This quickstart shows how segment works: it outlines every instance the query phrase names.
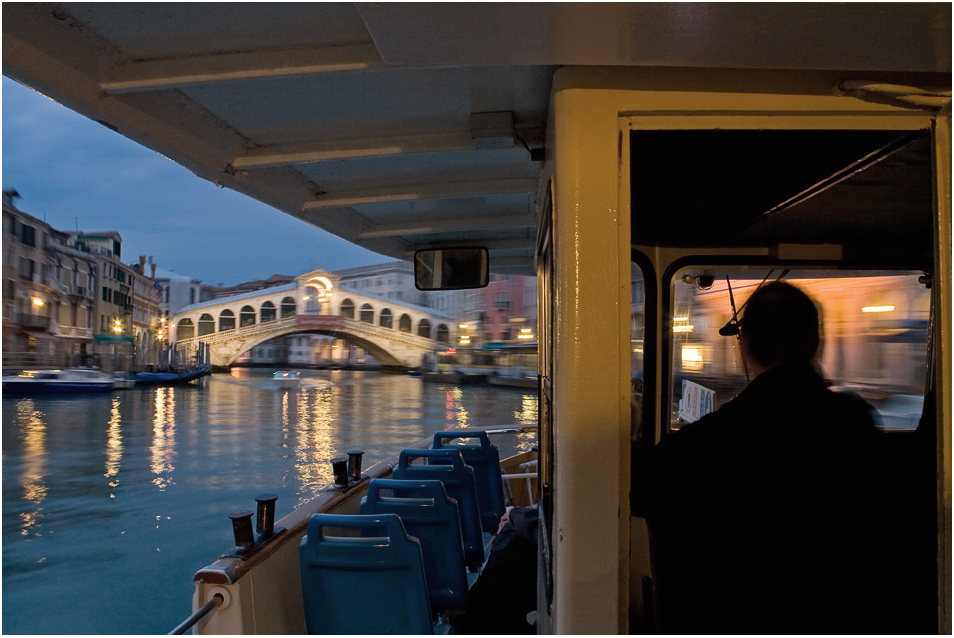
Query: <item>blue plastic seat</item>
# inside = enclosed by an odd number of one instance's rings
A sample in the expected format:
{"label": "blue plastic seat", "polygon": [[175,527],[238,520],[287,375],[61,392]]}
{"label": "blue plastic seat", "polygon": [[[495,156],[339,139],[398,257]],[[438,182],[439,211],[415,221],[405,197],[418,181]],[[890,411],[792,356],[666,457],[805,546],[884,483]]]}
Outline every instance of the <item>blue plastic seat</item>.
{"label": "blue plastic seat", "polygon": [[[489,436],[486,432],[459,430],[457,431],[444,431],[435,433],[432,448],[437,449],[456,449],[462,453],[465,463],[473,467],[476,481],[482,528],[486,530],[496,530],[505,511],[504,493],[498,448],[491,444]],[[456,444],[446,445],[448,441],[479,438],[479,445],[464,445]]]}
{"label": "blue plastic seat", "polygon": [[399,517],[393,514],[377,515],[347,515],[315,514],[310,518],[307,535],[300,545],[301,574],[307,631],[312,634],[434,634],[419,541],[408,536]]}
{"label": "blue plastic seat", "polygon": [[[473,468],[466,464],[460,452],[455,449],[445,448],[443,449],[406,449],[401,452],[398,465],[392,472],[392,477],[397,480],[438,480],[443,484],[449,497],[457,501],[459,509],[464,549],[465,562],[472,571],[476,571],[483,562],[485,557],[476,485]],[[422,458],[427,464],[411,464],[411,460]]]}
{"label": "blue plastic seat", "polygon": [[400,517],[408,534],[417,538],[420,542],[432,611],[463,610],[466,605],[467,577],[464,559],[463,542],[457,501],[448,497],[443,484],[437,480],[411,481],[372,479],[369,484],[367,496],[361,501],[361,514],[395,514]]}

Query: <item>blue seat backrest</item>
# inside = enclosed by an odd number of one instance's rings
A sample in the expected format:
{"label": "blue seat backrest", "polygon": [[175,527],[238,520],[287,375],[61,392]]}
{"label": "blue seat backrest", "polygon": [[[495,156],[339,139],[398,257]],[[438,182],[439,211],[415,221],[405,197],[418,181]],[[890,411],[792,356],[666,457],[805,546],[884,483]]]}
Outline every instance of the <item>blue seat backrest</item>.
{"label": "blue seat backrest", "polygon": [[407,534],[399,517],[393,514],[375,515],[347,515],[315,514],[310,518],[307,535],[300,544],[301,572],[306,624],[309,634],[432,634],[433,630],[419,542]]}
{"label": "blue seat backrest", "polygon": [[463,542],[458,505],[454,499],[449,498],[442,483],[436,480],[406,481],[375,478],[370,481],[367,496],[361,501],[361,514],[378,514],[391,513],[400,516],[408,534],[420,541],[432,611],[437,612],[454,609],[464,609],[466,605],[467,579],[463,548]]}
{"label": "blue seat backrest", "polygon": [[[392,477],[397,480],[438,480],[443,484],[449,497],[457,501],[460,513],[465,561],[470,568],[483,564],[484,552],[480,514],[473,468],[465,464],[461,453],[454,449],[445,448],[440,450],[426,449],[406,449],[401,452],[398,465],[392,472]],[[413,459],[423,459],[427,464],[412,464]]]}
{"label": "blue seat backrest", "polygon": [[[482,431],[464,431],[444,431],[435,433],[432,448],[437,449],[456,449],[461,452],[466,464],[474,468],[482,528],[488,530],[496,530],[505,511],[504,495],[498,448],[491,444],[488,434]],[[460,445],[452,442],[461,439],[475,439],[479,439],[479,445],[468,444]]]}

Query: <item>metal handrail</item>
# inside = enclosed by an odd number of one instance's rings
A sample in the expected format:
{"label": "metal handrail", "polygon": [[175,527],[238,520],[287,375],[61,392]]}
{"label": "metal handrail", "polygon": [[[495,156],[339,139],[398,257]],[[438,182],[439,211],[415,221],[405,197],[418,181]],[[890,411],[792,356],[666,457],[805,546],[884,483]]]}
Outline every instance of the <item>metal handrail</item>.
{"label": "metal handrail", "polygon": [[166,635],[179,635],[183,634],[207,615],[214,613],[217,609],[225,600],[222,594],[216,593],[207,603],[197,610],[170,632]]}

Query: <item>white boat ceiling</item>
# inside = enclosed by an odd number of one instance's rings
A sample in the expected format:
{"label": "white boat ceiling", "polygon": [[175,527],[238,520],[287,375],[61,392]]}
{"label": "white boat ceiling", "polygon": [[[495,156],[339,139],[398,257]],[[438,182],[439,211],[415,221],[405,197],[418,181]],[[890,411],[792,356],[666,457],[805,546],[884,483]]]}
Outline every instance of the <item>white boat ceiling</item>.
{"label": "white boat ceiling", "polygon": [[408,258],[415,249],[438,245],[483,245],[490,248],[493,271],[532,273],[537,220],[535,215],[553,72],[560,65],[833,70],[864,78],[867,73],[944,74],[949,87],[951,66],[951,4],[859,3],[446,4],[258,3],[3,3],[3,73],[187,167],[201,177],[250,196],[359,245],[394,258]]}

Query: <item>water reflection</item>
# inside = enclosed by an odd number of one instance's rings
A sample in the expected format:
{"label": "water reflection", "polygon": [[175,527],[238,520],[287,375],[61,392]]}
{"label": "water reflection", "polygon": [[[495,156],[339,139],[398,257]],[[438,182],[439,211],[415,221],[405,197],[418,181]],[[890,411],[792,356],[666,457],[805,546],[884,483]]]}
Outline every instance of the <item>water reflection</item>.
{"label": "water reflection", "polygon": [[299,505],[308,501],[321,489],[333,483],[332,465],[327,461],[334,456],[333,441],[333,430],[336,420],[339,389],[336,385],[316,388],[308,392],[301,391],[299,395],[300,415],[298,426],[298,442],[296,446],[296,454],[297,462],[295,466],[298,481],[301,487],[298,501]]}
{"label": "water reflection", "polygon": [[[190,613],[194,571],[210,563],[234,543],[228,514],[238,509],[254,509],[254,496],[268,491],[278,494],[278,517],[329,489],[334,483],[330,458],[363,449],[365,470],[394,453],[453,425],[494,426],[534,420],[533,393],[477,386],[451,387],[405,376],[335,371],[303,371],[299,392],[277,392],[265,383],[273,371],[243,370],[239,375],[215,374],[193,387],[135,389],[100,396],[3,398],[3,629],[12,634],[159,634],[167,632]],[[533,446],[533,434],[494,437],[502,457]],[[150,587],[139,590],[128,586],[130,573],[150,573]],[[59,600],[70,600],[70,614],[50,614],[48,609]]]}
{"label": "water reflection", "polygon": [[[107,432],[106,452],[105,477],[110,478],[117,477],[119,472],[123,453],[123,439],[121,429],[122,420],[119,408],[122,400],[117,396],[113,396]],[[114,489],[119,486],[119,479],[115,478],[107,484]],[[110,493],[110,498],[115,498],[115,493]]]}
{"label": "water reflection", "polygon": [[151,457],[150,469],[156,476],[151,482],[162,491],[172,484],[171,474],[175,468],[173,464],[176,452],[175,445],[176,404],[174,387],[160,387],[156,389],[155,408],[155,413],[153,421],[153,437],[150,449]]}
{"label": "water reflection", "polygon": [[40,521],[43,516],[43,504],[48,494],[45,478],[47,460],[46,439],[47,429],[43,413],[36,409],[33,399],[21,399],[17,405],[17,425],[23,433],[22,471],[19,483],[23,490],[22,500],[32,505],[19,514],[22,522],[21,535],[26,536],[32,535],[39,536]]}
{"label": "water reflection", "polygon": [[521,409],[514,412],[513,417],[516,423],[524,425],[533,425],[537,423],[538,417],[538,402],[536,397],[526,393],[522,398]]}

